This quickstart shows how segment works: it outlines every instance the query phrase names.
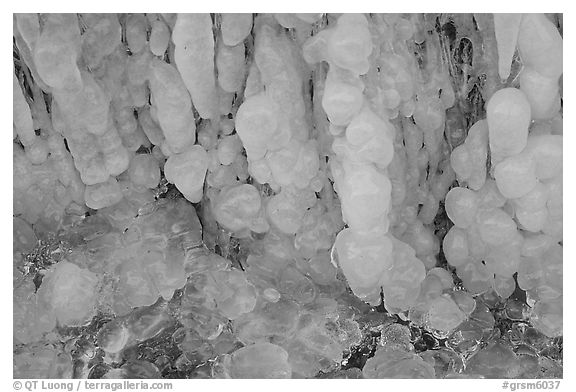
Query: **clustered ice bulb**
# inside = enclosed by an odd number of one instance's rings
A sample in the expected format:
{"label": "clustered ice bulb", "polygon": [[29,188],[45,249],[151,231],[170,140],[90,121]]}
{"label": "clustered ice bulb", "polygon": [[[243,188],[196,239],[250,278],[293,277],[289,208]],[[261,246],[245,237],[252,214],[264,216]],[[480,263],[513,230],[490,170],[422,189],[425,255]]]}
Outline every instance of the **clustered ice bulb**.
{"label": "clustered ice bulb", "polygon": [[[562,37],[553,14],[453,14],[440,32],[440,16],[389,14],[15,14],[13,96],[14,376],[20,378],[158,378],[162,377],[287,378],[326,376],[342,378],[377,378],[532,377],[532,369],[545,368],[552,345],[514,335],[529,333],[547,338],[562,338],[562,186]],[[502,317],[512,320],[508,340],[490,333]],[[540,354],[528,354],[517,347],[530,341]]]}

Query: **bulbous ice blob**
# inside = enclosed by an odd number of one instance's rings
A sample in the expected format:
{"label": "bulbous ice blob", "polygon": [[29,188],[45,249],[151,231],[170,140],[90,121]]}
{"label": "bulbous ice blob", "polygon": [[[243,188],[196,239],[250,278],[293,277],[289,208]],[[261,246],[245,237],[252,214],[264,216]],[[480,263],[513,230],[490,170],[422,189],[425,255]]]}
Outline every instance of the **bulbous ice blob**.
{"label": "bulbous ice blob", "polygon": [[444,237],[443,242],[443,252],[449,264],[456,267],[463,265],[469,261],[469,257],[468,242],[466,232],[462,229],[456,226],[453,226]]}
{"label": "bulbous ice blob", "polygon": [[317,173],[319,168],[318,154],[316,142],[311,140],[305,143],[292,139],[285,148],[275,151],[270,151],[266,156],[266,161],[271,171],[274,181],[281,186],[288,186],[293,185],[299,188],[305,188]]}
{"label": "bulbous ice blob", "polygon": [[557,337],[563,335],[563,305],[562,296],[555,299],[538,301],[533,308],[533,312],[531,317],[531,321],[535,328],[549,337]]}
{"label": "bulbous ice blob", "polygon": [[222,165],[228,165],[232,164],[235,160],[237,155],[241,152],[243,147],[240,138],[236,135],[230,135],[232,136],[227,136],[220,139],[218,145],[218,159]]}
{"label": "bulbous ice blob", "polygon": [[417,100],[416,107],[413,115],[415,123],[425,132],[431,132],[441,127],[445,121],[445,110],[439,98],[423,96]]}
{"label": "bulbous ice blob", "polygon": [[558,30],[548,18],[543,14],[523,14],[518,39],[518,47],[524,66],[532,68],[541,74],[553,78],[557,78],[562,74],[563,62],[563,40]]}
{"label": "bulbous ice blob", "polygon": [[544,234],[540,234],[532,235],[529,234],[525,236],[521,252],[521,255],[527,257],[539,257],[550,248],[553,243],[553,238],[549,236]]}
{"label": "bulbous ice blob", "polygon": [[453,300],[464,313],[466,316],[470,316],[474,311],[476,307],[476,302],[471,294],[465,291],[461,290],[462,291],[452,291],[450,294]]}
{"label": "bulbous ice blob", "polygon": [[479,120],[472,126],[468,132],[468,135],[465,141],[465,144],[470,152],[470,158],[473,169],[467,181],[469,188],[476,190],[480,189],[484,184],[486,180],[486,163],[488,151],[488,124],[486,120]]}
{"label": "bulbous ice blob", "polygon": [[223,13],[221,16],[221,29],[223,44],[230,46],[235,46],[242,42],[251,32],[253,15],[249,13]]}
{"label": "bulbous ice blob", "polygon": [[519,207],[515,207],[515,214],[518,221],[522,228],[528,231],[534,232],[538,232],[543,230],[549,218],[549,214],[547,209],[543,208],[534,210],[529,210]]}
{"label": "bulbous ice blob", "polygon": [[290,378],[292,373],[291,367],[288,361],[288,354],[282,347],[269,343],[255,343],[241,348],[230,355],[228,363],[225,366],[230,377],[233,378],[246,379],[281,378]]}
{"label": "bulbous ice blob", "polygon": [[478,206],[478,197],[474,192],[466,188],[458,187],[454,187],[446,195],[445,203],[446,213],[455,225],[461,228],[466,228],[472,224],[474,220]]}
{"label": "bulbous ice blob", "polygon": [[495,342],[480,350],[474,355],[472,356],[467,364],[466,373],[474,375],[481,375],[487,378],[506,378],[515,370],[518,365],[518,360],[516,355],[512,350],[512,349],[499,342]]}
{"label": "bulbous ice blob", "polygon": [[486,266],[490,272],[497,275],[509,277],[513,275],[518,270],[518,266],[521,260],[520,258],[523,240],[523,236],[518,231],[509,237],[511,238],[506,242],[502,242],[501,244],[489,246],[487,253],[484,258]]}
{"label": "bulbous ice blob", "polygon": [[457,268],[457,274],[462,279],[464,287],[472,294],[480,294],[485,292],[492,287],[491,286],[493,278],[493,274],[491,274],[486,266],[479,262],[474,261],[465,264],[462,266]]}
{"label": "bulbous ice blob", "polygon": [[188,149],[181,153],[171,155],[165,163],[164,172],[167,180],[175,184],[179,191],[191,202],[196,203],[202,199],[204,180],[208,165],[208,155],[205,149],[198,145],[193,145]]}
{"label": "bulbous ice blob", "polygon": [[559,239],[562,238],[563,228],[563,208],[562,191],[563,185],[562,180],[562,176],[558,176],[553,179],[546,182],[545,184],[548,189],[549,198],[547,203],[548,215],[548,219],[544,228],[543,227],[543,232]]}
{"label": "bulbous ice blob", "polygon": [[401,239],[414,248],[417,257],[422,258],[432,257],[433,258],[439,253],[439,242],[437,237],[435,236],[432,228],[424,225],[420,220],[417,220],[409,226],[405,234]]}
{"label": "bulbous ice blob", "polygon": [[33,144],[26,147],[26,155],[32,164],[39,165],[45,162],[48,157],[49,152],[48,146],[45,140],[39,137],[37,137]]}
{"label": "bulbous ice blob", "polygon": [[38,344],[27,347],[19,352],[14,354],[14,377],[23,379],[28,378],[43,378],[50,379],[65,378],[67,379],[72,377],[73,370],[72,359],[70,354],[64,352],[63,348],[50,344]]}
{"label": "bulbous ice blob", "polygon": [[14,13],[15,23],[15,27],[17,27],[22,37],[30,50],[34,50],[33,49],[40,35],[40,29],[39,14],[33,13]]}
{"label": "bulbous ice blob", "polygon": [[164,21],[159,19],[152,22],[151,27],[151,31],[149,39],[149,44],[150,50],[154,55],[159,56],[163,56],[168,47],[170,39],[170,31],[168,27]]}
{"label": "bulbous ice blob", "polygon": [[119,202],[123,197],[121,189],[115,177],[110,177],[107,181],[93,185],[87,185],[84,194],[86,206],[93,209],[99,209],[111,206]]}
{"label": "bulbous ice blob", "polygon": [[109,128],[109,114],[110,98],[109,94],[103,87],[100,82],[95,79],[91,73],[82,71],[82,88],[71,92],[70,91],[58,90],[54,95],[59,107],[64,114],[70,126],[82,128],[92,134],[100,136],[107,132]]}
{"label": "bulbous ice blob", "polygon": [[388,349],[384,347],[378,347],[375,356],[368,359],[362,371],[364,378],[395,378],[426,379],[435,378],[435,371],[433,366],[426,362],[418,355],[398,349]]}
{"label": "bulbous ice blob", "polygon": [[81,35],[76,14],[68,13],[70,14],[44,14],[44,25],[40,36],[36,43],[33,53],[33,57],[37,72],[44,82],[54,89],[76,91],[82,86],[80,71],[76,63],[78,57],[80,53],[80,47]]}
{"label": "bulbous ice blob", "polygon": [[[142,112],[143,116],[142,123],[145,133],[152,136],[159,142],[165,137],[167,143],[162,143],[166,155],[182,152],[195,142],[196,137],[194,116],[191,109],[192,105],[189,94],[179,73],[174,66],[158,59],[151,60],[149,76],[152,106],[149,117],[146,110]],[[163,135],[157,135],[156,129],[156,122],[161,126]],[[159,145],[160,143],[153,143]]]}
{"label": "bulbous ice blob", "polygon": [[218,223],[227,229],[233,231],[238,231],[251,226],[252,220],[256,218],[261,208],[261,199],[258,190],[253,186],[249,184],[243,184],[222,190],[214,202],[213,209],[214,216]]}
{"label": "bulbous ice blob", "polygon": [[289,266],[282,271],[280,275],[278,289],[282,294],[296,302],[303,305],[312,303],[316,297],[316,287],[310,279],[294,267]]}
{"label": "bulbous ice blob", "polygon": [[343,218],[349,225],[352,228],[360,230],[370,230],[375,227],[388,223],[387,214],[390,208],[391,188],[391,183],[387,176],[375,169],[373,165],[367,164],[357,164],[345,162],[343,166],[339,168],[336,164],[332,167],[335,180],[337,192],[342,204]]}
{"label": "bulbous ice blob", "polygon": [[334,246],[338,256],[338,262],[352,290],[358,297],[373,300],[372,296],[379,291],[379,287],[383,276],[393,263],[392,253],[393,249],[392,241],[388,236],[378,235],[365,235],[348,228],[339,232],[336,238]]}
{"label": "bulbous ice blob", "polygon": [[230,271],[217,271],[209,273],[217,284],[216,290],[219,290],[215,297],[216,304],[220,313],[230,320],[235,320],[243,314],[251,312],[255,307],[257,298],[255,288],[246,278],[246,274],[239,270],[232,270]]}
{"label": "bulbous ice blob", "polygon": [[338,19],[336,27],[332,32],[328,42],[328,51],[329,61],[340,67],[351,71],[358,75],[366,74],[369,68],[368,57],[371,53],[373,48],[370,32],[368,28],[368,22],[363,14],[342,14]]}
{"label": "bulbous ice blob", "polygon": [[552,118],[560,110],[560,106],[559,84],[557,78],[550,78],[542,75],[531,68],[524,68],[520,75],[520,89],[525,95],[531,106],[531,115],[534,120],[546,120]]}
{"label": "bulbous ice blob", "polygon": [[240,90],[245,79],[246,74],[245,53],[245,49],[244,45],[238,45],[233,47],[229,47],[221,44],[217,51],[216,64],[218,71],[218,84],[224,91],[232,93]]}
{"label": "bulbous ice blob", "polygon": [[531,157],[536,162],[536,177],[541,180],[549,179],[561,175],[563,167],[563,137],[560,135],[531,135],[528,139],[527,145],[523,153]]}
{"label": "bulbous ice blob", "polygon": [[498,245],[510,241],[517,232],[517,227],[513,219],[505,212],[501,209],[497,208],[491,209],[483,209],[479,210],[476,216],[476,220],[479,232],[483,240],[490,245]]}
{"label": "bulbous ice blob", "polygon": [[499,275],[496,275],[493,282],[493,287],[496,292],[500,297],[505,299],[511,296],[515,290],[516,284],[514,279],[512,276],[508,276],[504,277]]}
{"label": "bulbous ice blob", "polygon": [[355,117],[346,128],[346,140],[352,146],[350,150],[354,153],[353,159],[358,160],[368,160],[376,163],[379,167],[384,168],[388,166],[392,160],[394,152],[393,142],[394,130],[391,124],[377,116],[370,108],[369,105],[365,105],[361,112]]}
{"label": "bulbous ice blob", "polygon": [[134,184],[147,187],[148,188],[153,188],[157,186],[160,180],[160,171],[157,160],[151,154],[138,154],[132,158],[128,172],[130,179]]}
{"label": "bulbous ice blob", "polygon": [[507,200],[500,192],[497,185],[495,180],[488,178],[485,182],[484,186],[476,193],[479,199],[479,203],[481,207],[490,208],[498,208],[502,207],[506,204]]}
{"label": "bulbous ice blob", "polygon": [[426,318],[427,326],[435,330],[446,332],[452,331],[466,319],[466,316],[454,301],[447,295],[443,295],[434,299],[431,304]]}
{"label": "bulbous ice blob", "polygon": [[168,110],[156,110],[156,116],[165,136],[165,140],[161,147],[166,156],[169,156],[174,153],[181,153],[184,151],[194,143],[196,139],[195,124],[194,116],[191,110],[185,111],[178,114],[175,113],[175,107]]}
{"label": "bulbous ice blob", "polygon": [[138,53],[143,50],[147,42],[147,20],[144,14],[130,14],[126,19],[126,40],[129,48],[132,53]]}
{"label": "bulbous ice blob", "polygon": [[504,88],[493,94],[487,104],[487,118],[489,129],[489,141],[493,162],[497,162],[503,158],[520,153],[527,143],[528,129],[531,119],[531,111],[530,104],[525,96],[520,90],[513,88]]}
{"label": "bulbous ice blob", "polygon": [[198,14],[178,14],[177,20],[172,33],[172,40],[175,44],[174,61],[191,96],[194,106],[202,118],[214,118],[217,114],[217,98],[214,67],[214,39],[210,14]]}
{"label": "bulbous ice blob", "polygon": [[281,193],[270,198],[266,206],[266,214],[271,223],[281,231],[286,234],[295,234],[300,228],[305,211],[297,206],[294,202],[286,197]]}
{"label": "bulbous ice blob", "polygon": [[310,37],[306,40],[302,46],[302,54],[305,61],[309,64],[314,64],[327,59],[327,44],[329,39],[331,35],[331,31],[328,29],[323,29],[316,34]]}
{"label": "bulbous ice blob", "polygon": [[13,217],[13,252],[30,253],[36,246],[38,240],[30,224],[24,220],[18,217]]}
{"label": "bulbous ice blob", "polygon": [[514,200],[513,203],[517,210],[519,208],[528,211],[535,211],[546,207],[546,205],[548,198],[548,191],[545,185],[539,181],[538,181],[535,187],[529,192],[523,196]]}
{"label": "bulbous ice blob", "polygon": [[459,181],[463,182],[470,178],[474,170],[474,163],[471,159],[471,152],[467,145],[464,143],[455,148],[452,152],[450,156],[450,163],[453,169],[457,175]]}
{"label": "bulbous ice blob", "polygon": [[499,190],[504,197],[511,199],[518,198],[524,196],[529,192],[537,185],[538,181],[536,177],[536,166],[534,160],[525,154],[519,154],[507,158],[496,165],[494,172],[494,177]]}
{"label": "bulbous ice blob", "polygon": [[59,323],[62,325],[79,326],[87,322],[96,314],[96,288],[98,281],[97,275],[86,269],[83,269],[67,261],[61,261],[51,268],[44,278],[41,287],[38,292],[38,296],[45,296],[52,307]]}
{"label": "bulbous ice blob", "polygon": [[260,93],[246,99],[239,108],[236,117],[236,130],[246,150],[248,157],[252,160],[257,160],[263,157],[272,138],[279,136],[278,131],[279,126],[278,121],[278,117],[275,106],[271,99],[264,93]]}
{"label": "bulbous ice blob", "polygon": [[322,97],[322,106],[332,124],[343,126],[347,125],[360,110],[363,104],[363,86],[359,83],[352,83],[339,77],[337,73],[330,70],[327,75],[324,93]]}
{"label": "bulbous ice blob", "polygon": [[424,264],[415,255],[414,249],[409,245],[392,237],[393,247],[393,264],[385,274],[382,288],[384,293],[384,301],[386,308],[393,312],[399,312],[410,308],[415,304],[420,292],[420,286],[426,275]]}

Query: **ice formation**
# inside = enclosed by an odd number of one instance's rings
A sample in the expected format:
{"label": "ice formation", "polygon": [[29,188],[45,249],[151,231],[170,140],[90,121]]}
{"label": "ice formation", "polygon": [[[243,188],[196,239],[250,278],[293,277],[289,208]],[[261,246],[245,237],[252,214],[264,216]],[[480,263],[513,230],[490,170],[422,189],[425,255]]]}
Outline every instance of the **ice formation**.
{"label": "ice formation", "polygon": [[267,378],[362,378],[561,377],[563,222],[562,16],[550,14],[15,14],[13,96],[13,228],[14,378]]}

